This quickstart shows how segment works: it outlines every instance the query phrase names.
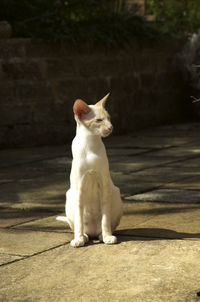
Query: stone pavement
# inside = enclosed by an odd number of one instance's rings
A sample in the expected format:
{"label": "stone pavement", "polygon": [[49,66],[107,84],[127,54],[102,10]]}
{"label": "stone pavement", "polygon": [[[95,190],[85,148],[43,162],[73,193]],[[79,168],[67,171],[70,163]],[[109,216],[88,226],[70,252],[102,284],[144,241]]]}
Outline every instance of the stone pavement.
{"label": "stone pavement", "polygon": [[124,215],[116,232],[119,243],[115,245],[106,245],[94,240],[82,248],[74,249],[68,244],[74,235],[65,224],[55,220],[56,215],[64,212],[65,192],[69,185],[69,176],[71,161],[70,146],[32,148],[0,151],[0,246],[0,302],[24,302],[39,301],[44,302],[87,301],[182,302],[200,301],[196,294],[200,289],[200,128],[200,124],[194,123],[160,127],[138,132],[129,136],[113,137],[105,139],[109,158],[112,177],[116,185],[120,187],[124,205]]}

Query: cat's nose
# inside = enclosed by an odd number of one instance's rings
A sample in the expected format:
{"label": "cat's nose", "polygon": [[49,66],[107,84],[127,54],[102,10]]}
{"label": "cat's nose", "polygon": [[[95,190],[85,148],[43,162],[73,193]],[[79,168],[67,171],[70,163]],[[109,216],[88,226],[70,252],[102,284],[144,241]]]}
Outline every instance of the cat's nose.
{"label": "cat's nose", "polygon": [[113,126],[112,125],[108,128],[110,132],[113,131]]}

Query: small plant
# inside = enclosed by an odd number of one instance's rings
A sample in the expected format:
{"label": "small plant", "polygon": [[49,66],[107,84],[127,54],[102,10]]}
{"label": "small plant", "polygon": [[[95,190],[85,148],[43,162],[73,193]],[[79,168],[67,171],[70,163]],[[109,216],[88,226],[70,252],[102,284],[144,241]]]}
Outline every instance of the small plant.
{"label": "small plant", "polygon": [[142,18],[137,16],[130,12],[119,10],[116,5],[116,0],[67,0],[22,0],[18,1],[12,0],[2,0],[0,15],[0,19],[9,21],[12,25],[14,30],[14,36],[19,37],[25,37],[42,38],[48,40],[58,41],[69,40],[75,42],[85,40],[99,41],[104,44],[109,44],[118,46],[131,41],[136,37],[155,38],[159,36],[159,32],[154,25],[149,23]]}
{"label": "small plant", "polygon": [[160,25],[161,30],[165,34],[170,34],[174,36],[185,36],[192,33],[197,32],[200,28],[200,0],[146,0],[147,8],[148,12],[154,15],[157,21]]}

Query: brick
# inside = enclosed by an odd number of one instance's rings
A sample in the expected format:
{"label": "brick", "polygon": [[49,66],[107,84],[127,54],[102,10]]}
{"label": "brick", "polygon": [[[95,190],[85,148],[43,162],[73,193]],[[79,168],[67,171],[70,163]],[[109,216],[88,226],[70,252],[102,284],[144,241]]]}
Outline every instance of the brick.
{"label": "brick", "polygon": [[121,93],[126,92],[126,94],[133,94],[133,93],[140,85],[140,79],[138,75],[136,74],[132,74],[128,75],[124,75],[123,77],[112,77],[111,80],[111,89],[117,94]]}
{"label": "brick", "polygon": [[20,81],[12,82],[12,86],[13,92],[14,97],[19,99],[22,98],[29,100],[30,99],[34,96],[35,97],[40,97],[41,102],[44,96],[45,97],[52,97],[53,93],[52,86],[50,81],[39,81],[41,82],[35,81],[31,81],[24,80]]}
{"label": "brick", "polygon": [[73,114],[72,105],[70,109],[67,102],[56,102],[56,100],[52,99],[47,99],[42,101],[42,103],[38,102],[38,100],[34,100],[34,106],[32,106],[32,115],[33,123],[41,123],[45,124],[48,128],[48,124],[54,123],[64,123],[67,121],[72,124],[73,118]]}
{"label": "brick", "polygon": [[0,125],[2,126],[7,125],[11,126],[17,124],[30,123],[31,121],[32,115],[32,111],[30,105],[26,104],[15,104],[15,105],[8,103],[7,104],[3,103],[1,104],[0,105]]}
{"label": "brick", "polygon": [[46,60],[47,68],[47,74],[48,78],[53,79],[57,79],[58,75],[59,75],[60,78],[67,77],[74,77],[79,75],[78,69],[77,66],[78,65],[76,61],[76,60],[65,58],[64,60],[56,59],[50,59]]}
{"label": "brick", "polygon": [[135,53],[137,54],[133,54],[134,58],[133,63],[133,67],[131,68],[135,71],[149,73],[155,73],[156,69],[156,62],[157,58],[148,53],[148,54],[143,55],[145,54]]}
{"label": "brick", "polygon": [[39,123],[23,125],[15,125],[8,127],[0,127],[0,130],[3,130],[4,136],[1,132],[0,141],[0,147],[5,148],[17,146],[25,147],[32,146],[47,145],[66,144],[66,142],[71,141],[72,137],[73,137],[72,132],[72,128],[75,133],[75,123],[74,125],[74,130],[71,125],[70,126],[66,123],[64,124],[47,124]]}
{"label": "brick", "polygon": [[173,89],[179,87],[182,89],[183,83],[184,82],[183,75],[176,71],[168,71],[164,72],[156,74],[156,83],[157,87],[168,87],[168,89]]}
{"label": "brick", "polygon": [[85,57],[77,58],[76,61],[76,71],[80,77],[99,77],[102,75],[100,66],[100,62],[94,57],[84,56]]}
{"label": "brick", "polygon": [[19,57],[22,58],[25,56],[25,46],[28,42],[29,44],[29,39],[0,39],[0,59],[17,58]]}
{"label": "brick", "polygon": [[145,89],[149,89],[149,88],[153,89],[155,85],[155,74],[152,72],[142,72],[140,76],[141,83],[141,87],[145,87]]}
{"label": "brick", "polygon": [[5,79],[10,80],[28,79],[33,80],[38,80],[42,79],[42,75],[40,66],[42,62],[41,60],[37,61],[31,60],[11,59],[13,60],[4,61],[2,64],[2,70],[4,74]]}
{"label": "brick", "polygon": [[132,59],[129,55],[129,57],[126,56],[122,58],[116,59],[117,58],[112,58],[112,56],[107,59],[108,60],[103,60],[97,61],[99,65],[99,76],[111,76],[109,77],[117,76],[121,76],[123,77],[124,75],[132,73]]}
{"label": "brick", "polygon": [[91,104],[93,104],[107,93],[111,90],[110,89],[109,82],[107,78],[89,77],[90,78],[78,77],[75,78],[72,78],[64,80],[61,80],[56,83],[55,89],[61,99],[69,101],[69,105],[72,109],[73,103],[77,98],[81,98],[87,102]]}
{"label": "brick", "polygon": [[50,42],[38,40],[33,39],[33,40],[30,39],[25,45],[25,51],[27,58],[56,58],[54,59],[63,57],[61,58],[71,55],[69,54],[74,55],[74,53],[77,53],[75,49],[72,50],[69,44],[56,42]]}

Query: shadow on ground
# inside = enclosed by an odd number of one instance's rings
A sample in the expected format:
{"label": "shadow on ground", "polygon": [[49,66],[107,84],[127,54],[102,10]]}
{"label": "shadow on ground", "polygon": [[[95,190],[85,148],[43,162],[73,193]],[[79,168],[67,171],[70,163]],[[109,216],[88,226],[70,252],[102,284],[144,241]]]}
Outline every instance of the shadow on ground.
{"label": "shadow on ground", "polygon": [[[152,214],[153,215],[161,215],[172,214],[189,212],[196,211],[194,210],[200,209],[200,205],[199,204],[193,205],[178,204],[177,206],[166,206],[165,208],[164,204],[162,207],[147,208],[132,210],[129,209],[124,211],[124,215],[144,215],[144,214],[148,215]],[[134,202],[131,204],[135,205],[136,208],[137,206],[137,201],[135,204]],[[126,202],[124,205],[126,206]]]}
{"label": "shadow on ground", "polygon": [[200,233],[193,233],[177,232],[173,230],[168,229],[156,228],[136,228],[134,229],[125,229],[116,231],[116,234],[120,236],[127,236],[125,240],[121,240],[123,241],[148,240],[159,240],[164,239],[162,240],[171,239],[184,239],[191,238],[189,239],[196,238],[200,238]]}

